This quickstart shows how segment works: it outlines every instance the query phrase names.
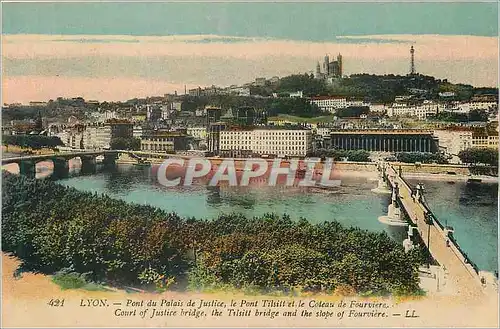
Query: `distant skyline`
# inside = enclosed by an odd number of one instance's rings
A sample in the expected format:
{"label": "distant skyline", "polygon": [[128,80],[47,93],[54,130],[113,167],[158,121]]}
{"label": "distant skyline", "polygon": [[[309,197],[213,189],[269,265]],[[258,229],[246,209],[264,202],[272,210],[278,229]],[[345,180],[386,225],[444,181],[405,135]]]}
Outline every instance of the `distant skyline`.
{"label": "distant skyline", "polygon": [[117,100],[158,95],[175,91],[183,93],[185,84],[188,88],[211,85],[225,86],[253,81],[257,77],[281,76],[314,71],[317,61],[321,61],[326,53],[333,56],[340,52],[344,57],[345,73],[404,74],[409,73],[409,47],[416,46],[416,72],[478,86],[497,86],[498,68],[498,3],[126,3],[3,3],[2,23],[3,101],[7,103],[54,99],[59,96],[68,97],[82,96],[88,99]]}

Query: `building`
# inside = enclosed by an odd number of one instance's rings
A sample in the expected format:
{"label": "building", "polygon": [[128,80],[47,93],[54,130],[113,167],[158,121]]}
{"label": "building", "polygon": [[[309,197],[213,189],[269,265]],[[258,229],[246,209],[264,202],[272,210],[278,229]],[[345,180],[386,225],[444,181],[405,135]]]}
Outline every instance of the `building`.
{"label": "building", "polygon": [[342,55],[339,53],[336,61],[330,62],[329,56],[325,55],[323,63],[323,72],[321,71],[321,67],[319,62],[317,63],[315,73],[315,78],[318,79],[341,78],[343,75],[343,68]]}
{"label": "building", "polygon": [[182,102],[175,101],[170,104],[170,109],[173,110],[177,111],[178,112],[182,111]]}
{"label": "building", "polygon": [[347,106],[347,100],[345,97],[327,96],[317,96],[310,99],[310,103],[313,104],[317,105],[322,111],[326,112],[335,113],[337,109],[346,108]]}
{"label": "building", "polygon": [[332,130],[331,135],[331,143],[333,148],[348,150],[363,150],[377,152],[432,152],[434,153],[438,151],[438,143],[432,131],[411,129],[350,129],[346,130]]}
{"label": "building", "polygon": [[220,154],[224,156],[243,156],[262,155],[283,157],[287,156],[292,157],[302,157],[312,150],[313,144],[313,138],[311,130],[298,128],[296,129],[281,129],[266,127],[267,128],[247,129],[228,129],[220,132]]}
{"label": "building", "polygon": [[197,139],[201,139],[205,140],[207,136],[207,128],[205,127],[188,127],[187,130],[187,134]]}
{"label": "building", "polygon": [[387,108],[387,114],[389,117],[396,116],[400,116],[415,117],[421,120],[425,120],[429,116],[433,116],[445,109],[444,105],[432,102],[433,101],[425,101],[419,104],[400,103],[398,102],[393,104]]}
{"label": "building", "polygon": [[498,109],[498,103],[495,101],[472,101],[470,104],[470,109],[473,110],[483,110]]}
{"label": "building", "polygon": [[289,96],[291,98],[303,98],[303,91],[295,91],[297,92],[290,93]]}
{"label": "building", "polygon": [[438,93],[439,97],[444,98],[452,98],[456,96],[455,92],[451,92],[447,91],[449,92],[440,92]]}
{"label": "building", "polygon": [[269,79],[269,82],[273,85],[278,84],[280,79],[279,77],[275,76],[273,76],[273,77]]}
{"label": "building", "polygon": [[132,138],[133,136],[133,131],[134,127],[133,123],[127,120],[112,119],[107,121],[104,125],[104,126],[108,126],[109,125],[111,129],[111,138]]}
{"label": "building", "polygon": [[255,84],[256,86],[260,86],[262,87],[266,85],[266,78],[256,78],[255,80]]}
{"label": "building", "polygon": [[370,112],[385,113],[387,110],[387,108],[385,104],[375,103],[371,103],[369,106]]}
{"label": "building", "polygon": [[207,128],[207,142],[208,152],[214,155],[219,155],[221,150],[220,145],[220,138],[221,132],[223,132],[226,128],[226,123],[218,121],[219,122],[211,122]]}
{"label": "building", "polygon": [[138,139],[142,138],[142,134],[143,130],[142,126],[138,125],[134,125],[133,128],[133,134],[132,134],[134,138],[140,138]]}
{"label": "building", "polygon": [[160,106],[156,105],[152,105],[148,104],[147,106],[146,104],[146,120],[149,121],[156,121],[162,118],[162,110]]}
{"label": "building", "polygon": [[96,124],[98,125],[87,126],[84,132],[84,140],[83,144],[85,149],[103,149],[110,148],[111,141],[112,137],[112,132],[111,125],[107,124]]}
{"label": "building", "polygon": [[323,127],[320,127],[316,128],[316,134],[323,137],[330,137],[332,129],[333,128]]}
{"label": "building", "polygon": [[251,95],[250,88],[246,87],[230,87],[229,90],[229,94],[248,97]]}
{"label": "building", "polygon": [[472,132],[470,129],[459,127],[451,127],[448,129],[442,129],[434,130],[434,136],[438,137],[439,148],[446,153],[452,155],[456,156],[461,151],[472,147]]}
{"label": "building", "polygon": [[165,120],[169,119],[171,110],[169,106],[165,105],[163,105],[160,107],[161,111],[161,119],[163,120]]}
{"label": "building", "polygon": [[37,101],[30,101],[29,104],[30,106],[35,107],[44,107],[48,105],[48,103],[47,102]]}
{"label": "building", "polygon": [[206,116],[206,124],[207,130],[211,123],[219,122],[221,117],[221,108],[217,107],[211,107],[209,106],[205,108]]}
{"label": "building", "polygon": [[472,147],[477,148],[489,148],[498,149],[499,146],[498,141],[499,140],[498,131],[486,128],[481,128],[477,129],[474,129],[472,133]]}
{"label": "building", "polygon": [[177,150],[186,150],[188,143],[187,135],[182,132],[175,131],[157,130],[148,130],[144,131],[141,139],[141,151],[148,151],[156,153],[171,153]]}
{"label": "building", "polygon": [[471,98],[471,102],[481,102],[498,103],[498,95],[494,94],[477,94],[479,95],[475,95]]}
{"label": "building", "polygon": [[199,86],[198,88],[190,89],[188,91],[188,95],[194,97],[200,97],[201,95],[201,89]]}

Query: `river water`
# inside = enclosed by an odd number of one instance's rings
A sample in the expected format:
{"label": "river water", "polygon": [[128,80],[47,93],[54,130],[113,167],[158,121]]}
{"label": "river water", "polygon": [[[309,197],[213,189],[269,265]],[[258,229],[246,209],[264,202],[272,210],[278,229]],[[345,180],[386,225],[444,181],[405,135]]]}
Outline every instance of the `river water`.
{"label": "river water", "polygon": [[[69,178],[59,179],[59,183],[85,191],[103,193],[112,197],[139,204],[148,204],[185,217],[191,217],[212,219],[223,213],[241,213],[248,217],[259,216],[267,213],[288,214],[293,220],[302,217],[314,223],[335,220],[346,226],[355,226],[372,231],[384,231],[400,242],[405,234],[402,228],[390,228],[378,221],[379,216],[386,215],[390,198],[389,194],[378,194],[371,191],[378,183],[372,179],[364,177],[341,176],[341,186],[329,189],[289,187],[283,186],[270,187],[257,184],[247,187],[212,187],[202,184],[186,187],[165,187],[157,183],[156,176],[150,168],[130,165],[120,165],[113,169],[99,168],[96,173],[81,175],[77,164],[72,169]],[[410,184],[423,183],[425,187],[425,197],[431,209],[443,225],[451,225],[455,230],[455,236],[460,246],[478,266],[481,270],[494,271],[498,268],[498,223],[497,219],[498,203],[498,184],[487,184],[471,185],[464,182],[449,183],[439,181],[413,180],[409,179]],[[39,166],[37,176],[42,176],[48,171]]]}

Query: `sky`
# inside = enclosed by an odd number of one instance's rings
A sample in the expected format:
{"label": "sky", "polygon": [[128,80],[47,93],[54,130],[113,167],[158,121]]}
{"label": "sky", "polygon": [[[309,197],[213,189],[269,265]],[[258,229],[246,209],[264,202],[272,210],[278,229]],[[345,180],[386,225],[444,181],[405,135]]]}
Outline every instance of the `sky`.
{"label": "sky", "polygon": [[498,3],[226,3],[2,3],[2,44],[3,102],[26,102],[51,98],[83,96],[87,99],[118,100],[162,94],[200,86],[241,84],[262,77],[280,76],[314,71],[316,64],[328,53],[330,57],[342,52],[346,74],[363,73],[383,74],[387,73],[406,74],[409,70],[409,49],[412,44],[416,48],[416,72],[479,86],[496,86],[498,74]]}

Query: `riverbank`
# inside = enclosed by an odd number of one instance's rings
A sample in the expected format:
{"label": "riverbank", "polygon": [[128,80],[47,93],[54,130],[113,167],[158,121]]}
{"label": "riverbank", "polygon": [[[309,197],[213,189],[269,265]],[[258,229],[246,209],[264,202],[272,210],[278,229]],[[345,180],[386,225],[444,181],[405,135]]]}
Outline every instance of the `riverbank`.
{"label": "riverbank", "polygon": [[[466,181],[472,178],[477,179],[485,183],[498,183],[499,179],[495,176],[479,175],[471,175],[467,166],[459,165],[420,165],[397,163],[393,163],[395,168],[401,167],[404,178],[454,182],[461,181]],[[377,178],[379,174],[376,163],[371,163],[338,161],[334,163],[333,172],[341,176],[360,177],[371,179]],[[138,161],[128,156],[120,156],[116,163],[123,164],[136,164]],[[165,161],[165,159],[153,158],[147,158],[154,165],[159,165]],[[225,159],[217,158],[207,158],[213,165],[218,165]],[[245,159],[234,159],[237,168],[243,168]],[[320,172],[322,171],[322,164],[318,164],[315,169]],[[287,164],[287,160],[283,160],[283,164]],[[274,160],[267,160],[270,162]],[[456,174],[458,172],[463,174]]]}
{"label": "riverbank", "polygon": [[439,181],[456,182],[463,181],[467,181],[472,178],[476,180],[481,180],[476,182],[485,183],[499,183],[499,177],[480,175],[460,175],[440,174],[418,173],[407,173],[403,172],[403,178],[408,179],[417,179]]}
{"label": "riverbank", "polygon": [[[472,299],[462,296],[448,296],[430,295],[417,299],[371,298],[312,295],[298,298],[261,296],[257,295],[250,296],[239,293],[219,293],[177,292],[169,291],[162,293],[129,293],[120,289],[109,291],[63,290],[52,281],[50,276],[31,273],[23,273],[17,279],[14,275],[20,263],[18,259],[2,253],[2,322],[5,327],[152,327],[218,327],[222,326],[243,327],[331,327],[334,320],[336,326],[375,327],[498,327],[498,296],[486,296],[480,299]],[[264,299],[287,303],[295,300],[295,307],[277,307],[271,309],[282,313],[274,318],[252,315],[245,317],[228,316],[227,306],[218,309],[223,313],[219,316],[212,316],[213,307],[207,306],[200,307],[198,311],[204,311],[205,315],[197,318],[193,316],[180,316],[180,307],[155,307],[164,310],[177,310],[177,316],[156,316],[151,319],[152,307],[146,306],[149,301],[155,301],[159,306],[161,301],[182,303],[186,306],[187,301],[192,300],[197,308],[202,300],[228,304],[233,300],[239,304],[233,308],[241,310],[241,300],[263,304]],[[387,313],[387,317],[349,317],[350,309],[361,312],[374,310],[358,307],[364,303],[372,303],[369,305],[386,305],[375,310]],[[342,312],[340,308],[310,307],[324,302],[337,304],[342,301],[346,303],[345,316],[340,320],[336,314]],[[105,299],[109,307],[93,307],[85,306],[89,300]],[[64,307],[58,307],[47,305],[53,299],[64,300]],[[299,309],[298,315],[291,317],[283,317],[283,311]],[[120,316],[117,310],[130,311],[136,310],[136,315]],[[143,307],[126,306],[129,300],[139,303],[143,302]],[[150,309],[148,315],[143,318],[139,315],[140,310]],[[305,309],[312,314],[308,317],[300,316],[300,312]],[[418,317],[409,318],[405,317],[407,310]],[[326,317],[326,311],[334,312],[332,317]],[[304,303],[305,307],[297,307],[300,300]],[[321,317],[315,316],[320,310],[324,313]],[[258,307],[263,311],[270,308]]]}

